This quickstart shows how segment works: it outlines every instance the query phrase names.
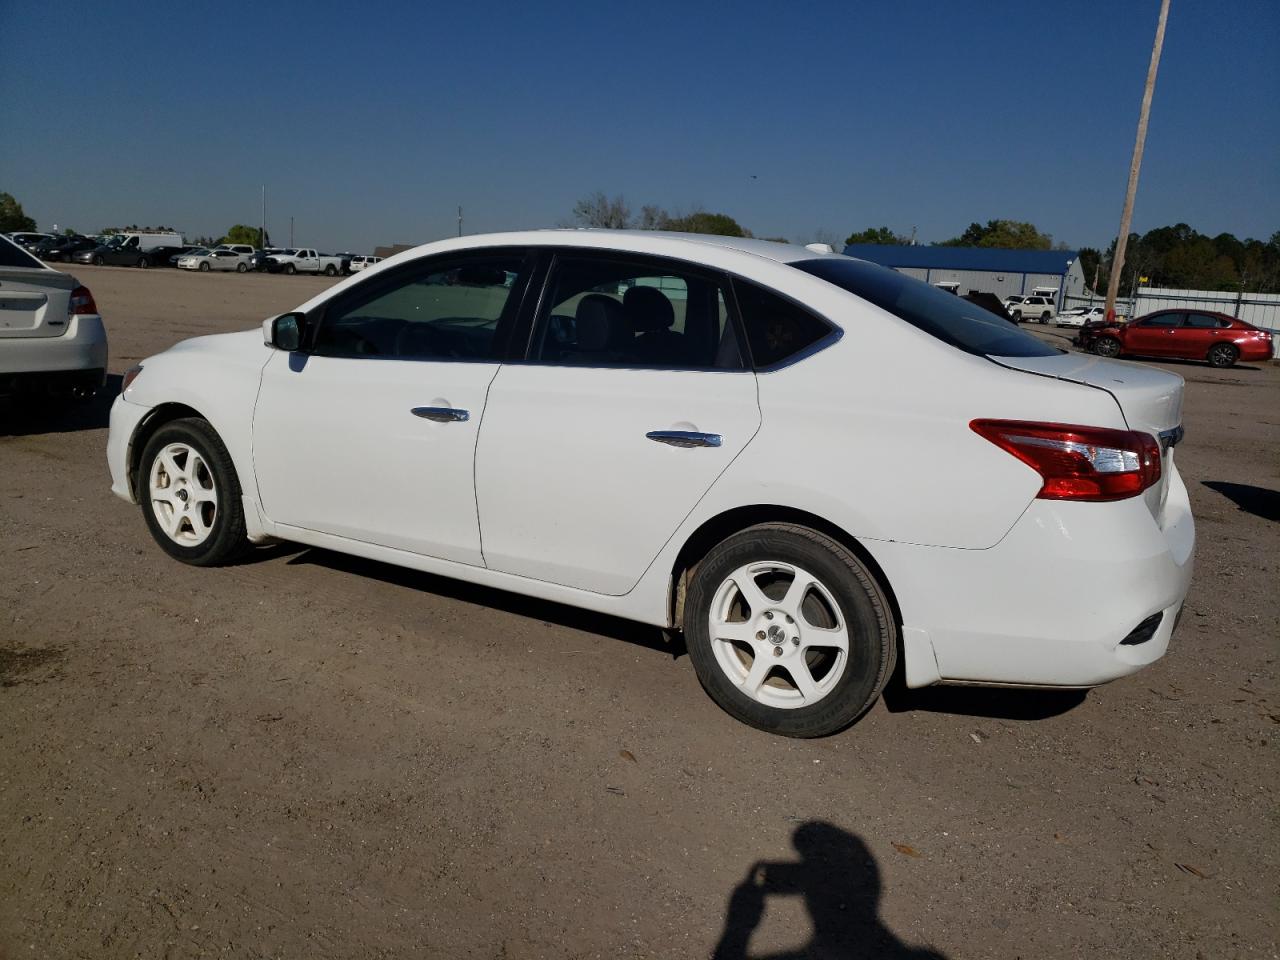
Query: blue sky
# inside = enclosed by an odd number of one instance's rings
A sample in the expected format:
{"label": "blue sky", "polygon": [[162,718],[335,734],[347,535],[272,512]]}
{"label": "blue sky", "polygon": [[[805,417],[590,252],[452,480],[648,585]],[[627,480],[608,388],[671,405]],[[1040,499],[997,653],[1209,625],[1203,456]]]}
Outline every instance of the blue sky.
{"label": "blue sky", "polygon": [[[190,234],[219,233],[235,222],[258,222],[261,185],[267,183],[272,239],[286,240],[292,214],[299,244],[360,251],[382,242],[422,242],[455,233],[455,207],[464,205],[467,233],[567,222],[575,200],[596,189],[678,212],[700,207],[729,213],[758,234],[808,240],[881,223],[931,242],[959,234],[971,220],[1026,219],[1070,245],[1106,245],[1117,228],[1143,82],[1158,9],[1158,0],[786,3],[403,4],[341,3],[56,4],[0,0],[0,189],[15,194],[38,223],[90,230],[127,222],[171,224]],[[1280,228],[1280,12],[1277,0],[1173,0],[1134,222],[1138,231],[1182,220],[1205,232],[1267,237]]]}

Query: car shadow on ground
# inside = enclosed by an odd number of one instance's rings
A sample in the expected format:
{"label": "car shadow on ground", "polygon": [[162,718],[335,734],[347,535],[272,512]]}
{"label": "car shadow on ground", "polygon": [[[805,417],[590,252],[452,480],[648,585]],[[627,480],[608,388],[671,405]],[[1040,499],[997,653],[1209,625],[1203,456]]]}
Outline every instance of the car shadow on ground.
{"label": "car shadow on ground", "polygon": [[1066,713],[1082,704],[1088,696],[1088,689],[1032,689],[1007,687],[957,686],[936,686],[917,689],[907,689],[899,671],[883,692],[883,702],[891,713],[918,711],[995,719],[1030,721],[1043,720]]}
{"label": "car shadow on ground", "polygon": [[[505,612],[618,640],[663,653],[676,660],[686,652],[682,634],[653,626],[552,602],[354,556],[316,548],[303,548],[287,561],[290,565],[311,564]],[[250,560],[271,558],[255,551]],[[290,552],[284,544],[277,555]]]}
{"label": "car shadow on ground", "polygon": [[107,377],[105,385],[89,400],[80,402],[36,397],[12,398],[0,398],[0,436],[31,436],[44,434],[65,433],[107,428],[109,422],[110,408],[120,390],[122,377],[113,373]]}
{"label": "car shadow on ground", "polygon": [[1224,496],[1236,504],[1239,510],[1273,522],[1280,522],[1280,491],[1273,490],[1251,485],[1220,481],[1202,481],[1202,485]]}
{"label": "car shadow on ground", "polygon": [[[799,960],[811,957],[838,957],[853,960],[947,960],[942,953],[908,946],[883,924],[880,916],[881,882],[879,865],[865,843],[852,833],[822,821],[808,821],[797,827],[791,839],[799,860],[754,863],[729,897],[723,931],[712,955],[713,960],[745,960],[748,956],[762,960]],[[749,942],[765,917],[769,899],[800,897],[813,925],[810,941],[796,948],[772,953],[748,953]]]}

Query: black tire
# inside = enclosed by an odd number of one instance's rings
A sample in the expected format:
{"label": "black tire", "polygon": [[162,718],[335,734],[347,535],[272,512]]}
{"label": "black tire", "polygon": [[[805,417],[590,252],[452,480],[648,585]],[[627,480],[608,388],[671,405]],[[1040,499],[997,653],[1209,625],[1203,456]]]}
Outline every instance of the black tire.
{"label": "black tire", "polygon": [[[229,454],[217,433],[207,421],[197,418],[184,418],[167,423],[156,431],[144,448],[136,480],[136,487],[144,518],[153,537],[163,550],[176,559],[195,566],[211,566],[228,563],[242,554],[249,546],[238,478]],[[162,450],[174,443],[185,444],[196,451],[206,466],[217,497],[217,504],[207,538],[197,545],[187,546],[175,541],[162,526],[150,496],[150,479],[154,463]]]}
{"label": "black tire", "polygon": [[[894,669],[897,660],[898,630],[885,592],[869,569],[845,546],[818,532],[793,524],[762,524],[737,533],[714,547],[691,573],[684,611],[684,630],[691,661],[705,690],[720,707],[741,722],[765,731],[789,737],[808,738],[830,735],[851,725],[875,703]],[[712,639],[710,620],[713,604],[722,585],[740,567],[757,562],[793,565],[810,572],[835,599],[850,641],[842,673],[835,678],[833,688],[810,705],[787,708],[767,705],[742,692],[718,662],[713,644],[727,641]]]}
{"label": "black tire", "polygon": [[1238,361],[1239,351],[1234,345],[1226,343],[1220,343],[1212,346],[1206,355],[1207,363],[1216,368],[1229,368]]}
{"label": "black tire", "polygon": [[1023,315],[1022,311],[1010,311],[1011,315],[1016,323],[1023,323]]}
{"label": "black tire", "polygon": [[1097,355],[1108,358],[1114,358],[1120,356],[1121,350],[1121,345],[1120,341],[1113,337],[1107,336],[1097,338],[1092,347],[1092,352]]}
{"label": "black tire", "polygon": [[1051,314],[1048,312],[1044,312],[1041,316],[1041,323],[1048,324],[1051,318]]}
{"label": "black tire", "polygon": [[284,270],[285,275],[294,275],[296,272],[296,267],[291,263],[285,265]]}
{"label": "black tire", "polygon": [[242,274],[248,272],[248,267],[246,263],[240,262],[237,266],[237,272]]}
{"label": "black tire", "polygon": [[337,276],[338,270],[331,264],[326,267],[324,272],[326,276],[332,277]]}
{"label": "black tire", "polygon": [[209,272],[211,268],[207,262],[201,262],[199,265],[199,270],[202,272]]}
{"label": "black tire", "polygon": [[150,262],[148,258],[144,257],[140,257],[137,262],[137,266],[142,269],[148,269],[150,266]]}
{"label": "black tire", "polygon": [[95,255],[93,258],[94,265],[100,266],[105,265],[105,259],[100,255]]}

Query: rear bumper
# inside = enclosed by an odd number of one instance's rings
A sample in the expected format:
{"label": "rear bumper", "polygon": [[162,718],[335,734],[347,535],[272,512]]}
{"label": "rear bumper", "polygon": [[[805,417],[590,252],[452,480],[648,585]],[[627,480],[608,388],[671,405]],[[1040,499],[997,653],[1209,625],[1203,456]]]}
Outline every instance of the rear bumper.
{"label": "rear bumper", "polygon": [[[869,544],[897,594],[903,617],[908,686],[958,682],[1089,688],[1130,674],[1164,656],[1189,587],[1193,569],[1194,525],[1185,485],[1171,464],[1168,493],[1159,519],[1153,517],[1140,496],[1107,505],[1036,500],[1001,543],[987,550],[959,550],[896,544]],[[1158,627],[1143,643],[1123,644],[1137,626],[1156,614],[1162,614]]]}
{"label": "rear bumper", "polygon": [[106,332],[101,317],[94,315],[72,315],[67,329],[60,337],[0,338],[0,394],[38,389],[42,390],[50,384],[74,383],[78,386],[90,384],[94,390],[103,385],[107,365],[108,351]]}

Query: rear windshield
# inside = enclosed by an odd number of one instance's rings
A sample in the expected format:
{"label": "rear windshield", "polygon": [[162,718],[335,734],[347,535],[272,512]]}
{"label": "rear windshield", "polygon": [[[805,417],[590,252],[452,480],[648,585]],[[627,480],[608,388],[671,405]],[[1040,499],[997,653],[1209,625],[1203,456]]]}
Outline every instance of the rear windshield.
{"label": "rear windshield", "polygon": [[793,262],[791,266],[829,282],[870,302],[940,340],[971,354],[1012,357],[1054,356],[1061,352],[1026,333],[1009,321],[950,293],[882,266],[849,258],[831,258]]}
{"label": "rear windshield", "polygon": [[0,235],[0,266],[9,267],[45,269],[42,263],[6,237]]}

